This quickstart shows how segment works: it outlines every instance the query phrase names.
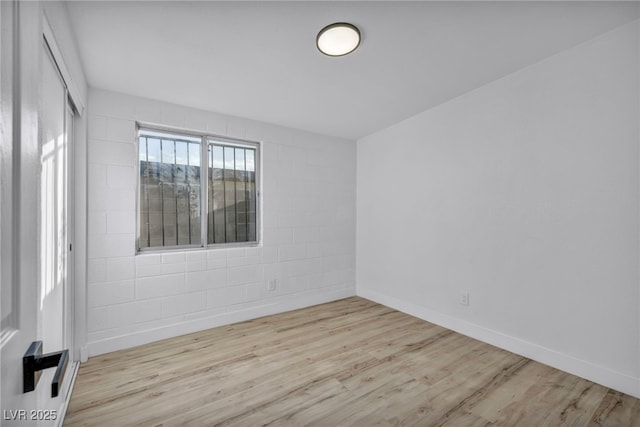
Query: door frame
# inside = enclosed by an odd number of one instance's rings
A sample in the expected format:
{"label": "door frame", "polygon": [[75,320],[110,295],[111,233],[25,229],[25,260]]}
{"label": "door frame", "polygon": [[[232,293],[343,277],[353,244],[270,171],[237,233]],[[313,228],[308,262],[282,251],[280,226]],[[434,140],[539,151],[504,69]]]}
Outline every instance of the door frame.
{"label": "door frame", "polygon": [[67,335],[71,361],[83,362],[87,360],[86,342],[87,338],[86,319],[86,258],[86,218],[87,210],[86,203],[87,155],[85,139],[87,130],[86,118],[84,114],[86,109],[85,101],[75,82],[69,69],[66,64],[61,50],[57,42],[45,8],[41,10],[42,17],[41,34],[57,67],[61,77],[67,88],[68,97],[74,111],[72,126],[68,127],[72,140],[72,149],[69,155],[69,170],[68,183],[70,194],[68,206],[68,214],[70,225],[67,229],[69,241],[73,248],[69,255],[68,275],[69,281],[69,298],[65,298],[65,302],[69,304],[72,308],[68,314],[69,328],[64,330]]}
{"label": "door frame", "polygon": [[75,150],[74,146],[75,142],[75,111],[68,101],[65,112],[65,125],[68,151],[66,169],[67,167],[67,226],[66,230],[67,244],[69,248],[66,264],[67,275],[66,292],[64,298],[65,310],[64,341],[70,353],[70,361],[78,361],[77,356],[73,350],[76,344],[75,329],[75,309],[76,305],[75,298],[75,251],[73,250],[75,233],[75,195],[74,166]]}

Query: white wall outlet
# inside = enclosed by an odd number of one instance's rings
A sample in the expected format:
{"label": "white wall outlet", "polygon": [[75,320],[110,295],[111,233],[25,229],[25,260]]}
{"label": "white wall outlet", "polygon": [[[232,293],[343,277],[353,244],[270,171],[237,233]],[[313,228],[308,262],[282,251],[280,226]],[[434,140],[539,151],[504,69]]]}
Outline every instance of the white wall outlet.
{"label": "white wall outlet", "polygon": [[277,287],[277,279],[271,279],[270,281],[269,279],[267,286],[267,290],[271,292],[276,291]]}
{"label": "white wall outlet", "polygon": [[469,304],[469,292],[462,291],[464,292],[460,292],[459,298],[459,302],[461,305],[468,306]]}

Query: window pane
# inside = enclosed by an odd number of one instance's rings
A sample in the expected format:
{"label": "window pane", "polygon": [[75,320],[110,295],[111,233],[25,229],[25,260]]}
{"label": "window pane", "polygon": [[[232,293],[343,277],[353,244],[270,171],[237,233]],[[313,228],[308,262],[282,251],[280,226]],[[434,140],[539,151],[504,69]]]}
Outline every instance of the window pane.
{"label": "window pane", "polygon": [[235,169],[235,164],[234,160],[235,158],[234,153],[234,149],[231,147],[224,147],[224,168],[227,169],[231,170]]}
{"label": "window pane", "polygon": [[208,219],[209,223],[208,236],[208,243],[222,243],[226,242],[225,221],[224,183],[223,176],[224,154],[223,147],[219,146],[211,145],[210,149],[209,172],[208,170],[209,184],[208,190],[209,198],[209,206]]}
{"label": "window pane", "polygon": [[160,140],[155,138],[146,138],[148,143],[148,161],[153,162],[157,165],[160,160]]}
{"label": "window pane", "polygon": [[140,183],[139,197],[140,215],[140,225],[139,248],[185,245],[201,245],[200,232],[200,144],[191,137],[142,131],[139,139]]}
{"label": "window pane", "polygon": [[224,161],[223,152],[223,147],[214,145],[214,146],[209,147],[212,153],[212,162],[210,165],[210,167],[221,169],[223,168]]}
{"label": "window pane", "polygon": [[256,223],[257,211],[256,183],[255,170],[255,150],[251,149],[252,150],[247,149],[245,154],[247,167],[246,178],[247,185],[246,189],[247,219],[247,241],[257,241],[257,227]]}
{"label": "window pane", "polygon": [[235,169],[239,171],[244,171],[245,169],[245,150],[240,148],[236,148],[235,151],[235,158],[236,160]]}
{"label": "window pane", "polygon": [[139,151],[139,160],[142,161],[146,162],[147,160],[147,148],[146,139],[148,138],[142,137],[140,138]]}
{"label": "window pane", "polygon": [[246,170],[254,172],[255,170],[255,150],[246,150]]}
{"label": "window pane", "polygon": [[177,141],[175,147],[176,145],[176,163],[179,165],[187,165],[189,161],[187,149],[188,143],[184,141]]}
{"label": "window pane", "polygon": [[256,218],[255,152],[254,148],[226,146],[221,143],[211,143],[209,150],[208,174],[209,182],[208,243],[252,242],[257,241]]}
{"label": "window pane", "polygon": [[196,166],[200,167],[201,160],[200,143],[187,143],[188,157],[188,164],[192,166]]}
{"label": "window pane", "polygon": [[235,189],[236,193],[235,197],[236,205],[236,235],[237,241],[247,241],[248,227],[248,214],[246,200],[246,177],[244,169],[245,163],[245,149],[236,148],[235,151],[236,164],[235,181]]}
{"label": "window pane", "polygon": [[236,207],[235,174],[235,151],[233,147],[224,147],[224,158],[225,170],[223,171],[225,210],[225,220],[226,242],[236,242]]}
{"label": "window pane", "polygon": [[176,143],[174,140],[170,140],[163,139],[161,142],[161,147],[162,153],[161,151],[162,161],[164,165],[170,165],[175,163],[175,155]]}
{"label": "window pane", "polygon": [[200,172],[201,158],[200,143],[189,142],[187,146],[188,153],[187,178],[187,188],[189,204],[189,228],[191,235],[190,244],[201,243],[201,224],[200,220],[201,214],[201,206],[200,202],[201,194],[201,181]]}

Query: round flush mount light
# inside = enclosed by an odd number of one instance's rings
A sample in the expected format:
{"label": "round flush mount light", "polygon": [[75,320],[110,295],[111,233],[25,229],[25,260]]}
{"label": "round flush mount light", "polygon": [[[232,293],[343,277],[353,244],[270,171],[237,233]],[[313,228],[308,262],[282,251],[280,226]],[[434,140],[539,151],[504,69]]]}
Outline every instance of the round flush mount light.
{"label": "round flush mount light", "polygon": [[323,28],[318,34],[316,41],[317,48],[324,54],[330,56],[341,56],[346,55],[354,51],[360,45],[360,31],[354,25],[347,23],[340,22],[331,24]]}

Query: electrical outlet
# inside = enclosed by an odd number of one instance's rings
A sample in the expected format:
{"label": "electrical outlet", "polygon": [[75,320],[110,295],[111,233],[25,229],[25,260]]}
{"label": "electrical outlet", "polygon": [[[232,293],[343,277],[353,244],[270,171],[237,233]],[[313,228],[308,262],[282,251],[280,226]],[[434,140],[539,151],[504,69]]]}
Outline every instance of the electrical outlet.
{"label": "electrical outlet", "polygon": [[269,279],[267,286],[267,290],[271,292],[276,291],[277,287],[277,279],[271,279],[270,281]]}
{"label": "electrical outlet", "polygon": [[468,306],[469,304],[469,292],[464,292],[464,291],[460,293],[459,298],[459,302],[461,305]]}

